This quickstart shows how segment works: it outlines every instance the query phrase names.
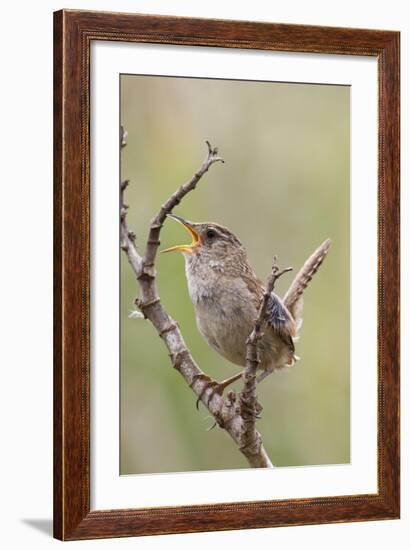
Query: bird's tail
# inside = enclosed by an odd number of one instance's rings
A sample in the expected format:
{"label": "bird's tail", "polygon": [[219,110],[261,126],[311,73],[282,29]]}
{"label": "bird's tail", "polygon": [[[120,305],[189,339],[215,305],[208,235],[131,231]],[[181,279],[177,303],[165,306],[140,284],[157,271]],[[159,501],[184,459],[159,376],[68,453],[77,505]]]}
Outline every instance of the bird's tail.
{"label": "bird's tail", "polygon": [[302,323],[303,293],[314,275],[324,260],[331,245],[330,239],[328,239],[323,242],[307,260],[296,276],[291,285],[286,293],[283,301],[295,320],[298,328],[298,331]]}

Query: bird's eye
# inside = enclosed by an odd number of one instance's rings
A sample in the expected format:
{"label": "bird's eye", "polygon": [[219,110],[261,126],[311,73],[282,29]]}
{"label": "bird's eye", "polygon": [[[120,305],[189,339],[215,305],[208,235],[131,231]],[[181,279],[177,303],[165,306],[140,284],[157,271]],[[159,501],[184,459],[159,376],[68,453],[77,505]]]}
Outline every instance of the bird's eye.
{"label": "bird's eye", "polygon": [[208,230],[206,234],[207,238],[211,240],[216,237],[216,232],[214,230],[210,229],[211,230]]}

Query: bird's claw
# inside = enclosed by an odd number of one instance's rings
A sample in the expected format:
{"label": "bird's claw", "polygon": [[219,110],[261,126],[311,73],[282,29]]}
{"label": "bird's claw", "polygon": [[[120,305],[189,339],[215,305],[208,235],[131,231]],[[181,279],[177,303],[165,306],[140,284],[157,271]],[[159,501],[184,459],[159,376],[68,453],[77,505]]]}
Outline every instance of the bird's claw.
{"label": "bird's claw", "polygon": [[221,384],[214,380],[210,379],[203,389],[196,402],[196,407],[198,411],[199,409],[199,403],[201,402],[204,395],[211,387],[212,391],[210,392],[208,397],[206,401],[206,406],[208,406],[211,400],[215,394],[220,395],[222,395],[225,387]]}
{"label": "bird's claw", "polygon": [[257,401],[255,402],[253,406],[252,406],[247,402],[242,399],[241,398],[241,403],[242,411],[245,412],[246,416],[250,418],[255,418],[253,419],[258,420],[263,419],[260,415],[263,409],[262,405]]}
{"label": "bird's claw", "polygon": [[[199,410],[199,403],[202,399],[202,398],[205,393],[209,388],[210,387],[218,384],[217,382],[204,373],[201,373],[194,376],[192,381],[190,385],[191,388],[197,380],[202,380],[206,382],[203,389],[197,399],[196,404],[196,409]],[[207,402],[208,404],[210,399],[209,398]]]}
{"label": "bird's claw", "polygon": [[211,431],[213,429],[217,426],[217,422],[215,420],[214,422],[211,426],[206,429],[207,432]]}
{"label": "bird's claw", "polygon": [[[199,403],[202,399],[205,393],[211,388],[214,390],[210,392],[205,404],[208,406],[211,400],[215,394],[222,396],[225,388],[241,377],[242,373],[236,375],[221,382],[217,382],[204,373],[201,373],[194,376],[190,386],[191,388],[196,380],[202,380],[206,382],[196,402],[196,408],[199,409]],[[235,402],[236,396],[235,392],[229,392],[228,397],[229,407]]]}

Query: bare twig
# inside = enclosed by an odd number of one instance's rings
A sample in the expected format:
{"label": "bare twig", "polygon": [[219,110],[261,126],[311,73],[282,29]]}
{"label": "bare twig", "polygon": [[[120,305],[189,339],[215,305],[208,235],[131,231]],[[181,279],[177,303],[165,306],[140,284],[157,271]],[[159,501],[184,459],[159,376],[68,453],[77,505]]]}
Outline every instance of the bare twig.
{"label": "bare twig", "polygon": [[[124,191],[128,184],[126,181],[121,184],[120,201],[121,248],[125,253],[138,281],[140,295],[136,302],[144,317],[151,322],[167,347],[173,367],[181,374],[187,384],[206,407],[219,426],[228,432],[252,467],[271,467],[272,463],[262,445],[260,435],[255,431],[254,437],[259,441],[244,446],[244,433],[247,428],[236,399],[234,392],[229,392],[227,399],[213,391],[208,378],[194,361],[187,347],[177,324],[166,311],[161,303],[155,280],[156,275],[155,266],[156,253],[160,242],[160,233],[166,217],[190,191],[194,190],[201,178],[215,162],[223,162],[216,148],[212,148],[208,141],[208,153],[200,168],[189,181],[182,185],[163,205],[151,222],[144,258],[139,255],[135,242],[135,234],[130,231],[126,221],[127,207],[124,203]],[[120,144],[125,147],[126,135],[121,128]]]}
{"label": "bare twig", "polygon": [[277,265],[277,258],[275,255],[273,262],[271,273],[267,281],[266,288],[261,303],[256,321],[253,329],[247,340],[246,365],[243,376],[244,380],[244,386],[240,396],[240,414],[243,420],[244,428],[242,435],[242,447],[248,450],[249,453],[259,456],[261,452],[260,448],[262,444],[261,438],[256,429],[256,421],[262,408],[257,402],[256,389],[256,372],[260,363],[259,352],[259,344],[264,334],[263,330],[265,325],[270,296],[274,288],[276,281],[284,274],[292,270],[292,268],[287,268],[280,271]]}
{"label": "bare twig", "polygon": [[152,267],[155,261],[156,254],[159,244],[160,246],[159,236],[162,226],[168,213],[169,215],[173,210],[189,192],[195,189],[197,184],[201,178],[215,162],[225,162],[218,154],[218,149],[211,147],[209,141],[206,141],[208,149],[208,154],[200,168],[189,181],[179,187],[177,191],[162,205],[160,210],[151,222],[150,230],[145,253],[145,267]]}

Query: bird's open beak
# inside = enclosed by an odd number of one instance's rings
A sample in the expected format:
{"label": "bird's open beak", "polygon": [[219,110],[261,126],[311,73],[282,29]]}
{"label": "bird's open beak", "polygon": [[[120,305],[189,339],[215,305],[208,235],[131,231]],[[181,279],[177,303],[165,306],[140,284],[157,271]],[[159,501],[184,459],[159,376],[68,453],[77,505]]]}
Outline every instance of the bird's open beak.
{"label": "bird's open beak", "polygon": [[192,237],[192,243],[189,245],[176,245],[161,251],[162,253],[174,251],[190,252],[194,251],[195,247],[199,245],[201,241],[200,236],[193,226],[193,224],[176,215],[168,214],[167,216],[174,219],[183,225],[184,227]]}

